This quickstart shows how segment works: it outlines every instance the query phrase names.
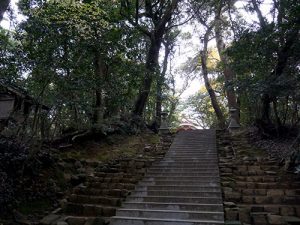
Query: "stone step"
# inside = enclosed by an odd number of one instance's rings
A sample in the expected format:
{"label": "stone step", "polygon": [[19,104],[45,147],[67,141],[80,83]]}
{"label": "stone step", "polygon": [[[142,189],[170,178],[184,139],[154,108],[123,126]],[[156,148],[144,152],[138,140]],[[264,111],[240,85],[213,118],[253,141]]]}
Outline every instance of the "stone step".
{"label": "stone step", "polygon": [[94,188],[100,188],[104,189],[108,188],[113,189],[119,189],[117,188],[121,189],[132,190],[135,188],[135,184],[118,183],[110,183],[94,182],[89,182],[89,187]]}
{"label": "stone step", "polygon": [[168,203],[148,202],[132,202],[126,201],[122,204],[122,208],[127,208],[134,209],[138,208],[139,209],[146,209],[167,210],[173,210],[194,211],[210,211],[223,212],[223,205],[221,204],[210,204],[212,203],[206,204],[185,203]]}
{"label": "stone step", "polygon": [[145,186],[146,185],[179,185],[183,186],[188,184],[189,185],[198,185],[200,187],[209,187],[207,186],[214,187],[218,187],[220,186],[220,182],[218,181],[189,181],[188,183],[185,181],[174,181],[168,180],[170,181],[141,181],[137,184]]}
{"label": "stone step", "polygon": [[212,192],[204,191],[206,192],[194,191],[173,191],[169,190],[165,191],[153,190],[155,191],[146,190],[148,191],[135,191],[129,196],[136,197],[155,196],[169,196],[188,197],[193,197],[191,196],[200,197],[217,197],[221,198],[222,196],[220,191]]}
{"label": "stone step", "polygon": [[185,220],[208,220],[223,221],[224,217],[224,213],[222,212],[199,211],[190,211],[168,210],[152,210],[146,209],[148,210],[142,209],[118,209],[116,213],[116,216],[131,217],[154,218],[167,219],[172,218],[170,219]]}
{"label": "stone step", "polygon": [[120,206],[121,204],[121,198],[117,198],[101,196],[93,196],[81,195],[73,194],[68,197],[69,202],[75,203],[88,204],[99,204],[113,206]]}
{"label": "stone step", "polygon": [[176,150],[174,151],[170,151],[165,154],[165,158],[167,156],[190,156],[207,157],[217,157],[219,154],[215,151],[209,151],[211,152],[204,151],[200,151],[184,150]]}
{"label": "stone step", "polygon": [[200,181],[201,183],[203,182],[207,182],[220,181],[220,178],[216,176],[212,177],[214,176],[153,176],[149,177],[147,174],[142,181],[177,181],[189,183],[191,182],[192,183]]}
{"label": "stone step", "polygon": [[162,161],[161,159],[161,162],[166,161],[174,161],[172,160],[177,161],[184,161],[182,162],[191,161],[203,161],[207,160],[212,161],[217,161],[218,159],[217,155],[216,157],[205,157],[189,156],[167,156],[169,157],[165,157]]}
{"label": "stone step", "polygon": [[199,185],[149,185],[145,186],[141,185],[137,185],[135,189],[137,191],[148,191],[146,190],[153,191],[191,191],[212,192],[218,192],[222,189],[219,187],[212,187],[208,185],[207,186],[203,185],[201,188]]}
{"label": "stone step", "polygon": [[113,183],[128,183],[133,184],[137,183],[139,179],[135,178],[125,178],[105,177],[106,178],[100,177],[88,177],[88,181],[96,182]]}
{"label": "stone step", "polygon": [[64,220],[68,225],[79,225],[96,224],[100,225],[103,224],[107,224],[108,222],[107,218],[101,217],[89,217],[71,216],[66,216]]}
{"label": "stone step", "polygon": [[147,218],[127,217],[113,217],[112,220],[111,225],[215,225],[224,224],[224,222],[222,221],[215,221],[197,220],[189,220],[169,219],[165,219]]}
{"label": "stone step", "polygon": [[219,176],[219,171],[217,170],[193,170],[175,169],[167,169],[163,170],[148,170],[147,175],[148,176],[154,176],[152,177],[159,176],[197,176],[205,176],[209,175],[214,176]]}
{"label": "stone step", "polygon": [[130,202],[154,202],[173,203],[189,203],[208,204],[220,204],[222,203],[222,199],[221,198],[211,197],[190,197],[170,196],[152,196],[140,197],[128,196],[126,200]]}
{"label": "stone step", "polygon": [[215,161],[210,161],[194,162],[188,161],[184,162],[168,161],[160,161],[160,162],[154,165],[154,167],[157,166],[163,166],[167,167],[171,166],[183,167],[187,166],[192,167],[196,167],[194,168],[201,167],[203,168],[208,167],[217,167],[217,162]]}
{"label": "stone step", "polygon": [[96,216],[106,216],[104,217],[114,216],[116,212],[116,207],[111,207],[98,204],[80,204],[72,203],[68,202],[64,207],[63,212],[68,215],[83,216],[89,216],[87,217]]}
{"label": "stone step", "polygon": [[132,178],[132,174],[122,172],[114,173],[97,172],[94,172],[94,175],[98,177],[112,177],[110,178],[115,177],[128,178]]}
{"label": "stone step", "polygon": [[199,151],[182,151],[176,150],[178,151],[171,151],[167,152],[165,156],[171,156],[175,155],[176,157],[176,155],[181,156],[210,156],[214,157],[218,156],[218,153],[214,152],[216,151],[211,152],[201,151],[203,152]]}
{"label": "stone step", "polygon": [[184,165],[182,166],[174,164],[175,165],[167,165],[169,166],[162,165],[158,165],[152,166],[152,167],[148,169],[148,171],[157,170],[161,170],[166,169],[164,170],[172,169],[176,169],[180,170],[184,169],[189,170],[189,169],[194,170],[210,170],[208,171],[214,170],[218,171],[218,166],[216,165],[205,165],[197,164],[193,166],[191,165]]}
{"label": "stone step", "polygon": [[163,172],[161,173],[147,173],[147,175],[143,177],[146,178],[168,178],[166,179],[173,178],[175,181],[177,178],[190,179],[197,178],[201,179],[210,178],[216,178],[220,179],[218,176],[218,174],[198,173],[181,173],[167,172]]}
{"label": "stone step", "polygon": [[129,193],[129,191],[124,189],[99,189],[83,187],[76,187],[73,192],[74,194],[85,195],[90,195],[98,196],[100,195],[105,196],[118,197],[122,197],[120,198],[126,197]]}
{"label": "stone step", "polygon": [[173,151],[171,152],[167,152],[165,156],[165,157],[172,156],[197,156],[201,157],[206,156],[218,157],[218,154],[216,153],[199,152],[183,152]]}
{"label": "stone step", "polygon": [[187,164],[191,163],[192,164],[203,163],[205,165],[214,164],[218,162],[218,159],[216,158],[208,158],[194,159],[186,158],[182,159],[178,158],[179,159],[173,158],[175,159],[170,158],[166,158],[166,159],[160,161],[160,164],[165,163],[172,163]]}

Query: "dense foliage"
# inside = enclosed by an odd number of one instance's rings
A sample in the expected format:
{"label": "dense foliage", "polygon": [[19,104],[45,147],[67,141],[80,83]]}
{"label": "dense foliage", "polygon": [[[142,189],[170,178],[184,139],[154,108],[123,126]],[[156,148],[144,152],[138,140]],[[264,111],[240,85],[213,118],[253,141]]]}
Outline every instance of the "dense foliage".
{"label": "dense foliage", "polygon": [[[176,50],[176,42],[185,40],[180,35],[181,26],[195,27],[194,33],[181,35],[200,39],[198,43],[200,48],[194,59],[188,61],[183,74],[199,74],[204,78],[206,91],[202,88],[200,92],[190,98],[187,104],[192,107],[189,113],[204,127],[226,127],[228,123],[228,108],[233,107],[239,109],[235,119],[243,125],[257,124],[265,134],[278,134],[286,127],[297,127],[299,122],[299,12],[299,0],[278,0],[270,2],[253,0],[245,1],[200,0],[147,1],[108,1],[102,0],[66,1],[20,0],[18,4],[21,12],[27,18],[13,31],[1,29],[0,35],[1,81],[22,86],[36,99],[52,108],[46,113],[37,108],[28,120],[35,124],[23,130],[28,133],[50,139],[68,131],[96,128],[98,129],[116,120],[142,119],[156,130],[160,120],[160,116],[163,109],[171,112],[170,118],[172,123],[178,119],[176,108],[179,102],[175,89],[175,80],[168,65]],[[256,22],[243,18],[242,13],[248,13],[257,18]],[[244,7],[236,7],[241,1]]]}

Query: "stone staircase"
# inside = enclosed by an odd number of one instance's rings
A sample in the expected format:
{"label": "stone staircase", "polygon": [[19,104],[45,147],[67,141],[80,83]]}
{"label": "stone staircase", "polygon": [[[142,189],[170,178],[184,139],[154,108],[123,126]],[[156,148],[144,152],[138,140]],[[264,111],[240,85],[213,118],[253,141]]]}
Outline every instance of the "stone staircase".
{"label": "stone staircase", "polygon": [[181,131],[176,137],[165,157],[159,162],[154,163],[147,171],[145,177],[136,185],[135,189],[126,199],[121,208],[116,209],[116,216],[111,219],[111,225],[213,225],[224,224],[223,208],[218,165],[218,157],[216,149],[216,136],[214,130],[197,130],[195,131]]}
{"label": "stone staircase", "polygon": [[263,152],[259,151],[249,144],[246,137],[242,135],[235,136],[231,136],[227,133],[220,133],[218,138],[219,142],[218,145],[220,160],[220,169],[223,193],[224,196],[225,218],[228,224],[259,225],[277,225],[300,224],[300,183],[293,174],[289,174],[282,170],[277,161]]}
{"label": "stone staircase", "polygon": [[94,168],[89,173],[84,175],[87,181],[74,188],[70,194],[66,198],[61,201],[61,208],[59,208],[43,218],[40,222],[41,225],[105,225],[109,223],[111,217],[115,215],[116,210],[135,187],[138,181],[142,179],[146,171],[154,162],[163,158],[170,145],[173,138],[169,135],[165,135],[162,139],[160,146],[156,146],[154,150],[148,151],[136,158],[122,158],[103,164],[92,165],[89,167]]}

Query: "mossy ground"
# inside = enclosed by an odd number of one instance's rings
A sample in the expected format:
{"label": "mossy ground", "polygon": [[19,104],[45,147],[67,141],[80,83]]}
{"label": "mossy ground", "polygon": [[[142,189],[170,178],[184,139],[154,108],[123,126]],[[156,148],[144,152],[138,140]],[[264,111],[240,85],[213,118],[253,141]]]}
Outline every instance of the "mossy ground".
{"label": "mossy ground", "polygon": [[[159,136],[151,133],[144,133],[142,134],[129,136],[121,135],[112,135],[100,142],[92,141],[88,141],[74,145],[74,147],[66,151],[60,152],[57,157],[61,159],[89,160],[105,162],[123,157],[134,157],[142,155],[145,145],[155,145],[159,143]],[[24,215],[41,215],[45,212],[53,210],[53,199],[41,199],[38,200],[22,202],[17,206],[17,210]],[[74,168],[64,168],[63,172],[60,167],[57,165],[45,171],[40,171],[44,176],[45,179],[52,178],[63,193],[72,187],[70,185],[64,176],[65,173],[71,174],[75,174]]]}
{"label": "mossy ground", "polygon": [[145,144],[149,144],[153,145],[158,144],[159,140],[158,135],[152,134],[141,134],[139,135],[127,136],[117,135],[113,135],[101,142],[91,141],[86,142],[81,144],[78,144],[73,148],[61,154],[61,158],[71,158],[79,160],[88,160],[86,159],[97,160],[103,162],[105,162],[122,156],[127,157],[132,157],[140,153],[144,148]]}

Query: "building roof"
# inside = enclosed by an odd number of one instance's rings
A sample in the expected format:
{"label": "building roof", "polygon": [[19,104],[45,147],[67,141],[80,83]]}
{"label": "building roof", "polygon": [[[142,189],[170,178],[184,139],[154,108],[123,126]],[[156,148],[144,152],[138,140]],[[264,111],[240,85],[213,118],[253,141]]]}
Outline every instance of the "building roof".
{"label": "building roof", "polygon": [[41,103],[36,99],[30,96],[26,90],[14,84],[9,84],[0,79],[0,87],[4,88],[6,91],[23,99],[30,103],[30,104],[35,105],[41,105],[44,110],[50,110],[50,107],[46,106],[46,105]]}

